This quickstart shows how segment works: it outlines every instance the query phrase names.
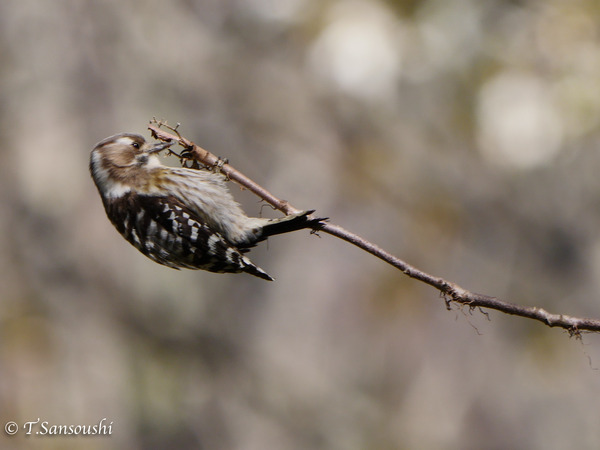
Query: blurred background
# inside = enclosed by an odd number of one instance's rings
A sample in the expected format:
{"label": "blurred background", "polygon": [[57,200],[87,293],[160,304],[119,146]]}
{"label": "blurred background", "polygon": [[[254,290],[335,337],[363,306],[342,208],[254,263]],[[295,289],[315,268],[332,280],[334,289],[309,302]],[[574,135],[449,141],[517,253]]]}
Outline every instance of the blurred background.
{"label": "blurred background", "polygon": [[[34,435],[0,433],[1,448],[117,449],[192,448],[215,449],[519,449],[600,448],[600,337],[588,334],[571,340],[566,332],[517,317],[446,307],[437,292],[338,239],[301,232],[274,238],[252,252],[252,259],[277,279],[272,284],[250,276],[171,270],[146,259],[120,237],[108,221],[88,171],[89,152],[99,139],[124,131],[144,134],[152,116],[181,124],[181,132],[300,209],[313,209],[422,269],[479,292],[558,313],[600,318],[600,35],[598,2],[579,0],[179,0],[170,2],[127,0],[97,2],[21,0],[0,2],[0,374],[0,423],[45,420],[51,425],[112,423],[112,436],[63,438]],[[250,215],[277,214],[232,184],[231,189]]]}

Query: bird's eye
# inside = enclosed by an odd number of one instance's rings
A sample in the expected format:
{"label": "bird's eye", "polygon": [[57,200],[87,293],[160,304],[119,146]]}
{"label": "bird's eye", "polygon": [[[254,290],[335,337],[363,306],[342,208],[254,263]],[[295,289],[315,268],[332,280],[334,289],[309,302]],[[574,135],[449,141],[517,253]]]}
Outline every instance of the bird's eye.
{"label": "bird's eye", "polygon": [[138,149],[140,148],[140,144],[138,142],[134,142],[131,144],[134,148]]}

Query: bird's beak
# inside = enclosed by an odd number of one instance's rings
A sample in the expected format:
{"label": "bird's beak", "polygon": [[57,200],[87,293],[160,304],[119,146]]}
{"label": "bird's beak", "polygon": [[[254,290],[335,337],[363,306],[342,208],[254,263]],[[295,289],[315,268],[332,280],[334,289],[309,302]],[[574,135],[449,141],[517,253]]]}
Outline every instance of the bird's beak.
{"label": "bird's beak", "polygon": [[158,143],[153,145],[148,151],[148,153],[152,154],[157,153],[164,150],[168,148],[176,143],[176,140],[171,140],[171,141],[163,143]]}

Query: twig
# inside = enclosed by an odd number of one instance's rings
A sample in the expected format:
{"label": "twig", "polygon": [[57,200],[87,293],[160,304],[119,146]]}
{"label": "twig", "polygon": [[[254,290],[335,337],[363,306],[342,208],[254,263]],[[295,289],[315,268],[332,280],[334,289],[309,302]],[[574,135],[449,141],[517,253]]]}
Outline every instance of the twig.
{"label": "twig", "polygon": [[[339,238],[356,246],[377,257],[400,270],[408,276],[432,286],[440,291],[448,306],[453,302],[472,308],[484,308],[496,310],[505,313],[539,321],[550,327],[560,327],[566,329],[570,335],[580,337],[582,331],[600,332],[600,320],[589,318],[581,318],[560,314],[550,313],[541,308],[514,304],[488,295],[474,293],[442,278],[431,275],[415,267],[396,257],[378,246],[351,232],[337,225],[330,223],[321,222],[315,229]],[[280,199],[261,186],[256,183],[213,154],[193,143],[179,134],[177,127],[173,128],[162,122],[154,120],[148,125],[154,138],[167,142],[175,139],[185,150],[184,154],[189,155],[194,160],[208,167],[214,167],[219,166],[219,170],[230,179],[243,186],[286,215],[296,213],[300,211],[288,202]],[[164,130],[163,127],[171,130],[174,134]]]}

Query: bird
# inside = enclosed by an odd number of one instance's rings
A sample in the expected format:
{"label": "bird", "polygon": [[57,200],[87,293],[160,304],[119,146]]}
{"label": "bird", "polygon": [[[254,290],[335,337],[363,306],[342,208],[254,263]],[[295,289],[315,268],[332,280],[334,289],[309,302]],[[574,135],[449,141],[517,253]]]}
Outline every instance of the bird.
{"label": "bird", "polygon": [[228,190],[226,175],[211,170],[168,166],[161,163],[157,154],[173,145],[175,141],[151,144],[142,135],[131,133],[120,133],[98,142],[91,151],[89,169],[102,201],[107,216],[119,233],[143,254],[157,263],[176,269],[198,269],[221,273],[237,273],[244,272],[269,281],[274,279],[244,255],[258,243],[271,236],[303,229],[318,230],[325,219],[312,217],[314,210],[308,210],[273,219],[247,216]]}

